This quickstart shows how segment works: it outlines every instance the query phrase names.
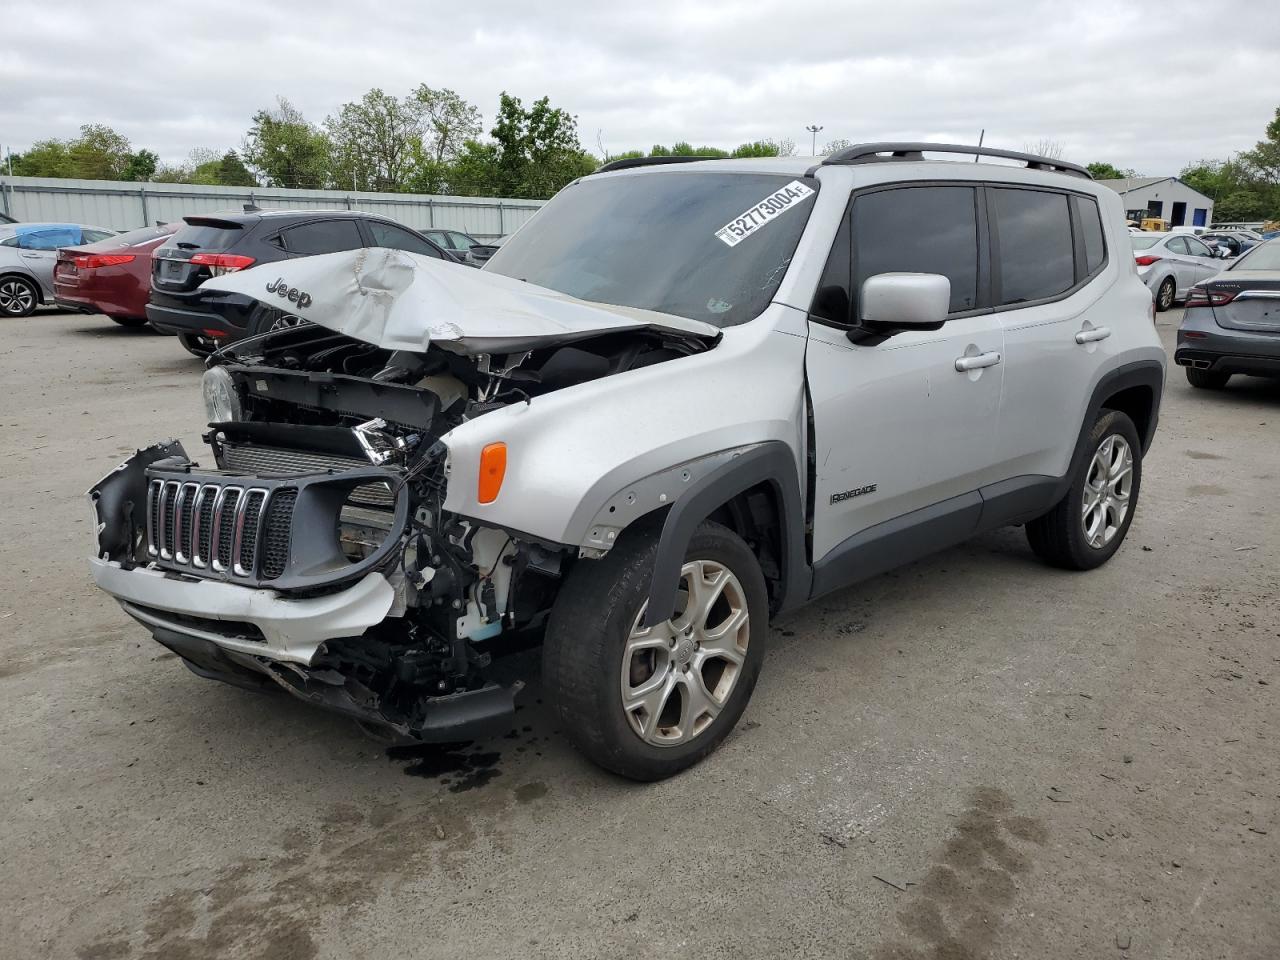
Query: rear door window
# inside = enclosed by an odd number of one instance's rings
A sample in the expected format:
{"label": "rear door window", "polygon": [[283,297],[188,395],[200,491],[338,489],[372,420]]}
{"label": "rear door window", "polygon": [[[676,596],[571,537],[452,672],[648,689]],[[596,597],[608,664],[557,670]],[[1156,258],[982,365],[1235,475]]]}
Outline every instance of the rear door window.
{"label": "rear door window", "polygon": [[978,306],[978,248],[975,188],[967,186],[928,186],[889,189],[862,195],[855,201],[852,212],[853,266],[853,292],[856,296],[866,278],[888,272],[921,272],[945,275],[951,282],[950,312],[971,310]]}
{"label": "rear door window", "polygon": [[1179,237],[1173,237],[1166,244],[1166,248],[1174,253],[1182,255],[1189,255],[1191,251],[1185,238]]}
{"label": "rear door window", "polygon": [[1005,188],[990,188],[988,192],[994,217],[999,254],[995,277],[998,293],[997,304],[1008,305],[1051,298],[1067,292],[1075,283],[1075,272],[1072,229],[1067,195],[1045,191]]}
{"label": "rear door window", "polygon": [[441,258],[441,253],[425,239],[401,227],[380,221],[366,221],[374,246],[402,250],[430,257]]}
{"label": "rear door window", "polygon": [[283,234],[286,250],[297,255],[317,255],[360,248],[364,245],[357,223],[354,219],[333,219],[308,222],[288,229]]}

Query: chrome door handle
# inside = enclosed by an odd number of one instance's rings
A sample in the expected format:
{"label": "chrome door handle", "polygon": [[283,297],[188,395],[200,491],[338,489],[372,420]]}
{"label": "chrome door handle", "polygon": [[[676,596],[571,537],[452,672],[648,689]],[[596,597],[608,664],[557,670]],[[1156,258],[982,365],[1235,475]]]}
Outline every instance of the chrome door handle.
{"label": "chrome door handle", "polygon": [[955,360],[955,368],[957,372],[964,372],[996,365],[1001,362],[1001,354],[997,352],[990,352],[972,356],[963,356]]}
{"label": "chrome door handle", "polygon": [[1097,327],[1079,331],[1075,335],[1075,343],[1082,345],[1091,342],[1095,342],[1103,340],[1107,338],[1112,334],[1108,327]]}

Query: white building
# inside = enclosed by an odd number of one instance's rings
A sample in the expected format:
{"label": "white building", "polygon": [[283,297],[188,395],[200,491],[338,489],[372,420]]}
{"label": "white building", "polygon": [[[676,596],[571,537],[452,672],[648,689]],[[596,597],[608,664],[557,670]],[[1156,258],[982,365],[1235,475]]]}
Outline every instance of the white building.
{"label": "white building", "polygon": [[1171,226],[1212,226],[1213,199],[1193,189],[1176,177],[1137,177],[1124,179],[1107,179],[1099,181],[1123,196],[1128,219],[1139,221],[1144,217],[1155,217],[1168,220]]}

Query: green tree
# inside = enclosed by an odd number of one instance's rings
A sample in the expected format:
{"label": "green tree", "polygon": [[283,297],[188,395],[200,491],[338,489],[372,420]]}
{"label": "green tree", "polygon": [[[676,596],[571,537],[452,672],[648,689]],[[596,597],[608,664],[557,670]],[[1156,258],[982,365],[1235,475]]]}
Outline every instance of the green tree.
{"label": "green tree", "polygon": [[316,189],[328,187],[332,182],[332,145],[326,134],[305,119],[301,112],[286,99],[280,96],[275,110],[262,109],[255,113],[241,150],[242,159],[268,186]]}
{"label": "green tree", "polygon": [[337,115],[326,120],[326,127],[334,146],[336,180],[343,188],[349,184],[358,189],[393,192],[405,189],[411,173],[414,159],[422,153],[422,140],[418,108],[413,98],[400,99],[374,87],[358,101],[344,104]]}
{"label": "green tree", "polygon": [[111,180],[126,179],[133,154],[128,139],[107,126],[99,124],[87,124],[80,127],[80,137],[65,141],[50,139],[35,143],[30,150],[13,158],[14,175]]}
{"label": "green tree", "polygon": [[466,159],[471,167],[484,156],[491,156],[495,168],[490,176],[500,190],[499,195],[535,198],[548,198],[575,178],[588,174],[596,168],[598,160],[583,150],[578,139],[576,118],[562,109],[552,107],[545,95],[526,110],[520,99],[503,92],[492,133],[496,149],[492,154],[472,150]]}
{"label": "green tree", "polygon": [[1265,128],[1266,138],[1256,144],[1253,150],[1240,154],[1240,161],[1263,182],[1273,187],[1280,187],[1280,107],[1277,107],[1274,117]]}
{"label": "green tree", "polygon": [[1133,178],[1139,176],[1133,169],[1121,169],[1107,162],[1094,162],[1086,165],[1088,171],[1095,180]]}
{"label": "green tree", "polygon": [[150,180],[155,173],[159,163],[158,155],[148,150],[142,149],[131,154],[124,172],[124,179],[133,182],[141,182]]}
{"label": "green tree", "polygon": [[481,116],[479,110],[451,89],[433,89],[422,83],[410,96],[411,103],[418,113],[422,143],[421,155],[440,166],[457,158],[462,152],[467,141],[476,139],[481,131]]}

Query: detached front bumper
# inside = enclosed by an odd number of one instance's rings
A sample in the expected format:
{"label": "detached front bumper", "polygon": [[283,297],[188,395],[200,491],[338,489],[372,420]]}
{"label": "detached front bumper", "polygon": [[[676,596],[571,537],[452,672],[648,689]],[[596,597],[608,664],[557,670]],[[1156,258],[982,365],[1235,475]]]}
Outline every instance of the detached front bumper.
{"label": "detached front bumper", "polygon": [[[338,673],[322,662],[326,642],[356,638],[404,612],[403,582],[394,586],[379,564],[379,553],[353,565],[357,578],[294,576],[307,589],[299,593],[268,587],[250,571],[224,566],[221,578],[209,574],[209,568],[176,569],[184,543],[190,550],[200,539],[194,516],[177,522],[178,532],[155,551],[155,536],[169,501],[147,491],[162,491],[171,483],[196,487],[228,481],[240,484],[249,477],[182,472],[190,465],[180,444],[170,441],[141,450],[88,491],[95,518],[95,549],[89,565],[94,581],[199,676],[249,688],[286,692],[311,704],[392,730],[404,737],[429,742],[481,738],[510,730],[520,683],[505,688],[492,683],[442,696],[424,698],[413,715],[389,714],[378,694],[353,678]],[[347,486],[368,478],[369,470],[355,470],[337,474],[253,481],[266,487],[291,483],[304,495],[308,487]],[[319,550],[314,540],[294,537],[304,548],[290,551],[290,567],[312,561]],[[408,504],[403,493],[395,499],[395,529],[402,528]],[[318,510],[304,525],[305,529],[332,527]],[[330,583],[325,593],[315,592],[322,579]],[[173,516],[182,517],[181,505],[174,507]],[[167,479],[174,470],[182,481]]]}
{"label": "detached front bumper", "polygon": [[396,599],[396,591],[381,573],[370,573],[350,587],[337,593],[303,599],[284,599],[276,591],[208,580],[190,580],[145,567],[124,570],[119,563],[92,557],[90,564],[95,583],[121,603],[125,611],[148,627],[159,627],[211,642],[223,648],[278,661],[309,665],[319,646],[329,639],[357,636],[386,619]]}

